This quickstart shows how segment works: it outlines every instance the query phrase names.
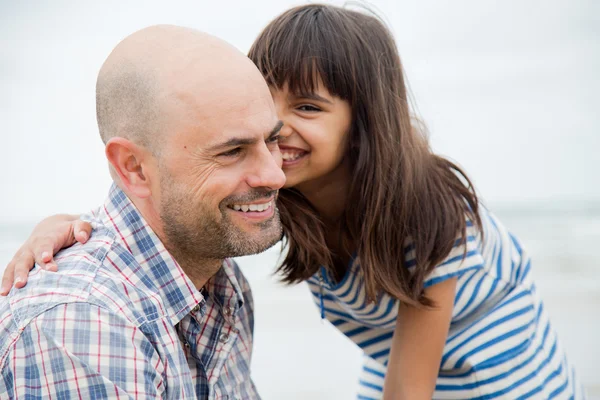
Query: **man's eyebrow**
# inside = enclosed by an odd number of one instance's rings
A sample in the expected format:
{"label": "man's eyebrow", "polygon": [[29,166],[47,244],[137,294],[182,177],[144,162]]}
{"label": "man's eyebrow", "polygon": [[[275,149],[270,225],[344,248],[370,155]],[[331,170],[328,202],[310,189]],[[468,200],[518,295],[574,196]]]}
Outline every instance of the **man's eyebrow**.
{"label": "man's eyebrow", "polygon": [[329,100],[315,93],[311,93],[305,92],[307,93],[299,93],[295,96],[303,99],[313,100],[322,102],[330,104],[334,104]]}
{"label": "man's eyebrow", "polygon": [[271,131],[269,135],[268,139],[270,139],[277,135],[279,133],[283,126],[283,123],[280,119],[275,126]]}
{"label": "man's eyebrow", "polygon": [[226,141],[212,146],[207,150],[212,151],[216,151],[227,148],[234,147],[251,145],[257,142],[255,138],[231,138]]}
{"label": "man's eyebrow", "polygon": [[[208,150],[212,152],[217,151],[228,148],[242,146],[247,146],[255,144],[258,141],[254,138],[245,138],[235,137],[227,140],[227,141],[211,146]],[[283,126],[283,121],[278,121],[274,128],[270,131],[269,135],[269,139],[277,135]]]}

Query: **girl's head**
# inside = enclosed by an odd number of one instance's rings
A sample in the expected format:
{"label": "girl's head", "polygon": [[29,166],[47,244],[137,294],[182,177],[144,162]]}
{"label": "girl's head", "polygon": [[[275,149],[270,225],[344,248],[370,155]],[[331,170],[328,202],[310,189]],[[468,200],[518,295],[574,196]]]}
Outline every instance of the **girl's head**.
{"label": "girl's head", "polygon": [[[313,4],[290,9],[271,22],[257,38],[249,54],[269,84],[280,119],[284,122],[282,148],[287,189],[281,190],[279,206],[289,248],[280,270],[286,282],[296,282],[309,278],[322,265],[329,267],[336,256],[325,244],[323,219],[305,197],[332,178],[348,180],[345,195],[331,201],[345,201],[343,218],[344,234],[351,243],[355,243],[367,290],[371,298],[383,290],[409,303],[428,304],[421,296],[423,278],[451,249],[457,236],[465,231],[465,212],[476,211],[472,215],[477,223],[477,199],[470,189],[470,181],[465,187],[455,173],[463,174],[454,164],[431,153],[426,138],[412,125],[402,67],[395,43],[389,31],[379,19],[367,14],[329,5]],[[418,268],[410,275],[404,264],[406,242],[414,243]]]}
{"label": "girl's head", "polygon": [[389,165],[391,159],[398,157],[399,145],[389,146],[399,140],[411,147],[410,122],[401,65],[393,39],[383,24],[373,16],[329,5],[307,5],[288,10],[269,24],[256,40],[249,55],[263,74],[270,87],[280,119],[284,122],[281,145],[284,161],[283,167],[287,178],[286,186],[302,188],[308,183],[322,180],[340,168],[348,168],[358,173],[366,169],[377,175],[380,165]]}

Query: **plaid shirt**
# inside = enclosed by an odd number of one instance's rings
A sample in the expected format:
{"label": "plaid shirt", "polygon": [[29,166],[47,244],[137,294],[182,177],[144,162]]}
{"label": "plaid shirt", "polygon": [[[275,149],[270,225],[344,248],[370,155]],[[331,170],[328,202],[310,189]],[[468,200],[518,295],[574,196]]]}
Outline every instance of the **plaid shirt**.
{"label": "plaid shirt", "polygon": [[78,244],[57,254],[59,272],[53,273],[35,267],[25,288],[12,290],[8,297],[0,299],[0,361],[2,368],[0,399],[95,399],[99,398],[136,399],[255,399],[259,398],[249,374],[253,335],[253,304],[249,286],[236,264],[228,259],[201,291],[197,290],[124,193],[113,184],[107,202],[93,214],[95,228],[89,241],[84,245]]}

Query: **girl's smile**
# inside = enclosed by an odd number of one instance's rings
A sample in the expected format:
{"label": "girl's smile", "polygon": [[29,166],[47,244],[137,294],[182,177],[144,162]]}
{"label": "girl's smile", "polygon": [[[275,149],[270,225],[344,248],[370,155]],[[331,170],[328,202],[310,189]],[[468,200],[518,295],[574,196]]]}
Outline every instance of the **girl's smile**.
{"label": "girl's smile", "polygon": [[282,156],[283,162],[282,167],[285,173],[286,169],[290,169],[300,164],[308,158],[311,152],[309,151],[295,147],[285,145],[280,143],[279,146]]}

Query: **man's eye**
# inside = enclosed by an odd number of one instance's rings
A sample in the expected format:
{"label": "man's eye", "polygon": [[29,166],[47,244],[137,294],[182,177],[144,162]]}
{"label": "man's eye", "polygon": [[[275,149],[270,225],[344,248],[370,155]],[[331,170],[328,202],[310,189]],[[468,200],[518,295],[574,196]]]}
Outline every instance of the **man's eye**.
{"label": "man's eye", "polygon": [[279,134],[268,138],[267,141],[267,143],[274,143],[278,142],[279,138],[280,140],[280,136]]}
{"label": "man's eye", "polygon": [[242,150],[241,148],[235,148],[231,150],[220,154],[219,155],[219,156],[232,157],[236,156],[240,154]]}
{"label": "man's eye", "polygon": [[312,112],[316,112],[321,111],[319,108],[312,105],[302,105],[298,107],[298,110],[303,111]]}

